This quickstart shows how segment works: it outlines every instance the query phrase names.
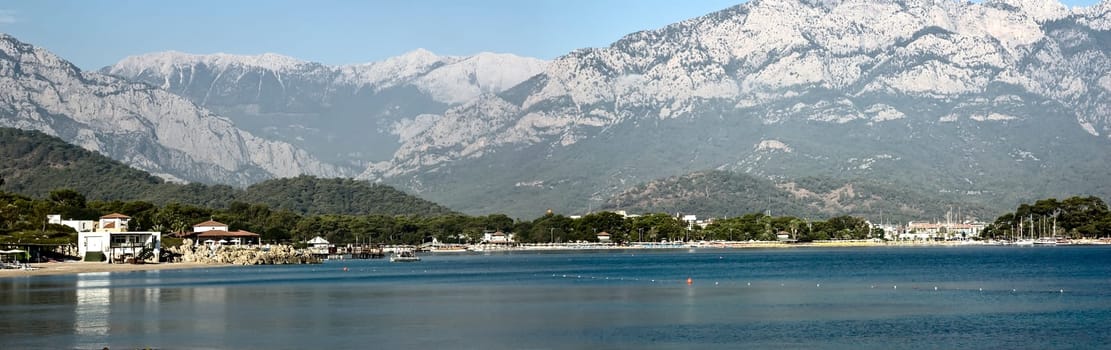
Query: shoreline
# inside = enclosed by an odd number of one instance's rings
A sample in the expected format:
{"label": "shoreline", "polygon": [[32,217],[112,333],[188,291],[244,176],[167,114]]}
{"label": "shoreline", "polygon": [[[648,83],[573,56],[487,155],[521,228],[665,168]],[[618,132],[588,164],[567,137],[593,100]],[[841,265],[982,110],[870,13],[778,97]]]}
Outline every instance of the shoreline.
{"label": "shoreline", "polygon": [[[867,248],[900,247],[981,247],[994,245],[980,242],[885,241],[823,241],[802,243],[768,242],[710,242],[699,244],[664,244],[645,242],[636,242],[626,246],[591,244],[570,244],[518,246],[513,247],[497,246],[487,246],[480,250],[425,251],[424,254],[437,254],[528,251],[609,250],[634,250],[695,249],[699,248],[722,249],[794,249],[846,247]],[[100,262],[76,262],[31,263],[32,270],[14,269],[0,269],[0,278],[11,278],[37,276],[64,275],[88,273],[106,273],[228,267],[243,265],[187,262],[148,264],[112,264]],[[1108,245],[1107,241],[1085,240],[1070,245],[1076,246],[1089,245]]]}
{"label": "shoreline", "polygon": [[[626,245],[618,245],[602,243],[568,243],[546,244],[529,244],[510,246],[497,244],[475,245],[467,246],[467,250],[459,249],[439,250],[433,249],[424,252],[433,254],[442,253],[459,253],[529,251],[607,250],[646,250],[669,249],[789,249],[834,248],[840,247],[855,248],[916,247],[975,247],[1006,246],[1000,243],[992,243],[980,241],[883,241],[861,240],[832,240],[797,243],[774,241],[750,241],[679,243],[631,242]],[[1072,243],[1066,244],[1060,246],[1072,246],[1109,245],[1109,242],[1094,240],[1077,240]]]}
{"label": "shoreline", "polygon": [[100,262],[56,262],[52,263],[31,263],[32,270],[14,269],[6,269],[0,270],[0,278],[8,278],[37,276],[64,275],[88,273],[125,272],[167,270],[205,268],[236,266],[229,264],[214,264],[189,262],[181,263],[135,264],[112,264]]}

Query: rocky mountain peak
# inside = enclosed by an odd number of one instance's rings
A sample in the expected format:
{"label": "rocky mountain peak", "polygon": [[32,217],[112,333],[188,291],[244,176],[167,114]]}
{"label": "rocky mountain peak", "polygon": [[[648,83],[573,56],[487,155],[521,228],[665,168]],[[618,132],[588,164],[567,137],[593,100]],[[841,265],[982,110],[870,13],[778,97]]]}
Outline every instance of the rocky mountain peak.
{"label": "rocky mountain peak", "polygon": [[385,62],[405,62],[412,65],[425,66],[437,63],[446,59],[450,60],[454,58],[450,57],[442,57],[429,50],[422,48],[418,48],[397,56],[386,59]]}
{"label": "rocky mountain peak", "polygon": [[1077,16],[1077,21],[1090,27],[1096,30],[1106,31],[1111,30],[1111,0],[1104,0],[1094,6],[1075,9],[1074,11]]}
{"label": "rocky mountain peak", "polygon": [[416,84],[426,91],[430,91],[437,100],[455,104],[463,103],[478,97],[483,94],[491,94],[500,92],[524,81],[530,77],[544,70],[548,62],[540,59],[523,57],[511,54],[483,52],[444,65],[430,72],[417,80]]}
{"label": "rocky mountain peak", "polygon": [[175,51],[166,51],[125,57],[116,64],[108,67],[103,71],[109,74],[125,76],[134,76],[143,74],[146,70],[154,70],[154,74],[168,74],[178,67],[185,67],[199,65],[204,65],[214,69],[225,70],[231,67],[262,69],[272,71],[288,71],[302,69],[310,63],[286,56],[272,53],[267,53],[259,55],[241,55],[221,53],[203,55],[186,53]]}
{"label": "rocky mountain peak", "polygon": [[1070,14],[1069,8],[1056,0],[989,0],[984,2],[985,5],[1005,5],[1013,7],[1037,21],[1042,22],[1064,18]]}
{"label": "rocky mountain peak", "polygon": [[0,106],[0,126],[39,130],[168,179],[178,180],[228,183],[242,185],[268,178],[312,174],[323,176],[340,176],[345,170],[324,163],[305,152],[287,143],[264,140],[238,128],[229,121],[178,96],[149,86],[91,72],[83,72],[70,63],[48,51],[19,41],[10,36],[4,36],[0,42],[0,100],[7,101]]}
{"label": "rocky mountain peak", "polygon": [[336,68],[340,73],[338,80],[344,83],[378,87],[391,86],[408,81],[425,74],[440,66],[460,60],[456,57],[439,56],[425,49],[418,49],[399,56],[391,57],[381,61],[342,66]]}
{"label": "rocky mountain peak", "polygon": [[73,64],[45,50],[23,42],[6,33],[0,33],[0,61],[4,62],[0,74],[9,75],[19,74],[24,75],[34,74],[79,76],[81,71]]}

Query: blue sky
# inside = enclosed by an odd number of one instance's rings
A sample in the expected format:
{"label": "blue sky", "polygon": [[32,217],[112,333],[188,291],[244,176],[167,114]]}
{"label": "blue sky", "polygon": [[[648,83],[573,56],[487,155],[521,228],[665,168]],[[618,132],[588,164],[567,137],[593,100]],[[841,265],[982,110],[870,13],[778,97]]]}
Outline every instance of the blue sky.
{"label": "blue sky", "polygon": [[[85,69],[97,69],[129,55],[170,50],[194,53],[215,53],[256,54],[272,52],[329,64],[359,63],[380,60],[422,47],[442,55],[468,55],[483,51],[504,52],[547,59],[554,58],[577,48],[606,46],[626,34],[640,30],[651,29],[732,6],[744,1],[731,0],[476,0],[264,1],[169,0],[165,1],[125,0],[84,1],[41,0],[27,1],[0,0],[0,31],[11,34],[23,41],[51,50]],[[1098,0],[1064,0],[1067,5],[1092,5]]]}

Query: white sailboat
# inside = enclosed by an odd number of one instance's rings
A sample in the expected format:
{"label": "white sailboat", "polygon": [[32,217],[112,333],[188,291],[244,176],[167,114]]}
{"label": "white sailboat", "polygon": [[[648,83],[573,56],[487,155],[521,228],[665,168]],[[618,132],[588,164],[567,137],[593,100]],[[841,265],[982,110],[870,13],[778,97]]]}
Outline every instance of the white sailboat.
{"label": "white sailboat", "polygon": [[1025,238],[1024,230],[1023,226],[1023,222],[1020,218],[1019,223],[1019,238],[1014,244],[1020,246],[1033,246],[1035,240],[1031,238],[1029,239]]}

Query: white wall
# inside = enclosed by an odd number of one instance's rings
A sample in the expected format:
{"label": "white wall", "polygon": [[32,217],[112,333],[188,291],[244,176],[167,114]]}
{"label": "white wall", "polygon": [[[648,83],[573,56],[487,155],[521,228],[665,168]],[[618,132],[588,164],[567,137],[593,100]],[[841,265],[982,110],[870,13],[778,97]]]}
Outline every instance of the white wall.
{"label": "white wall", "polygon": [[194,233],[198,233],[215,230],[228,231],[228,226],[200,226],[198,227],[194,227]]}

